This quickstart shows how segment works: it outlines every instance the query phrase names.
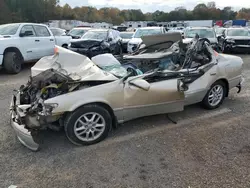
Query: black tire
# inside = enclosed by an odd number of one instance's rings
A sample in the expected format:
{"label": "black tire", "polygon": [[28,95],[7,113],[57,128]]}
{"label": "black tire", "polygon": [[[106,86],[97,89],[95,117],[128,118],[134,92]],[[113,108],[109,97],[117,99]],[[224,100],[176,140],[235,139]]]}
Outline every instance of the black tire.
{"label": "black tire", "polygon": [[67,49],[68,47],[68,45],[67,44],[63,44],[62,47]]}
{"label": "black tire", "polygon": [[[227,90],[226,87],[225,83],[222,81],[216,81],[210,88],[207,93],[202,102],[202,106],[206,109],[210,110],[218,108],[223,102],[225,98]],[[209,101],[209,96],[212,89],[216,87],[216,86],[220,86],[222,87],[222,91],[223,91],[222,97],[218,103],[219,104],[213,105],[212,106],[210,102]]]}
{"label": "black tire", "polygon": [[[92,104],[91,104],[82,107],[76,110],[67,116],[65,120],[64,125],[67,138],[68,136],[69,141],[76,145],[90,145],[95,144],[105,139],[108,135],[112,127],[112,119],[110,113],[103,107],[98,105]],[[85,114],[87,114],[88,113],[96,113],[103,117],[104,122],[105,120],[105,125],[104,130],[100,136],[94,140],[88,141],[84,141],[80,139],[79,138],[75,133],[75,125],[78,119]],[[92,133],[91,134],[93,137]]]}
{"label": "black tire", "polygon": [[22,59],[21,55],[17,52],[6,52],[4,55],[3,65],[5,70],[7,71],[5,72],[12,74],[16,74],[20,72],[22,68],[21,67],[22,63]]}

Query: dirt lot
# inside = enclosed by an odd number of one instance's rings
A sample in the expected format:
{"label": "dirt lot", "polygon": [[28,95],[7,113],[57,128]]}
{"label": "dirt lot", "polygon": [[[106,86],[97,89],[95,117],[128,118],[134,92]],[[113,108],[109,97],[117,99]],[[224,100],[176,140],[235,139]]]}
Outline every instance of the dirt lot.
{"label": "dirt lot", "polygon": [[22,146],[16,138],[14,132],[9,124],[9,116],[8,111],[10,96],[14,88],[18,88],[20,84],[25,83],[30,73],[30,66],[26,66],[23,72],[17,75],[7,75],[3,72],[0,73],[0,116],[1,121],[0,134],[0,188],[6,188],[11,185],[16,185],[23,188],[103,188],[126,188],[130,187],[137,188],[169,188],[209,188],[250,187],[250,113],[250,55],[240,55],[244,60],[244,75],[246,80],[242,93],[236,94],[237,89],[232,90],[229,97],[220,108],[213,111],[206,111],[195,105],[188,107],[183,112],[170,115],[179,124],[173,124],[164,115],[144,118],[126,123],[111,133],[109,138],[99,144],[87,147],[78,147],[69,143],[63,132],[44,131],[42,135],[43,139],[40,152],[33,152]]}

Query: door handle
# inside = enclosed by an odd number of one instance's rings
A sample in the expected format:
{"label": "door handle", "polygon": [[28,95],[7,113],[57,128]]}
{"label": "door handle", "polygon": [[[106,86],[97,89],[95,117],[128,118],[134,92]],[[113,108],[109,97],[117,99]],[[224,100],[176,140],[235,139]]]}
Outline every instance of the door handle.
{"label": "door handle", "polygon": [[40,42],[40,40],[35,40],[35,42]]}
{"label": "door handle", "polygon": [[54,39],[50,39],[50,41],[54,41]]}

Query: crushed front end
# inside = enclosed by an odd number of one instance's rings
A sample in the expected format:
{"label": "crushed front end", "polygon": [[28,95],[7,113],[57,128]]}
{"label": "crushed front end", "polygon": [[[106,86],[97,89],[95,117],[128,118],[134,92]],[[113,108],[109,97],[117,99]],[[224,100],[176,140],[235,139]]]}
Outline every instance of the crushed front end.
{"label": "crushed front end", "polygon": [[[17,136],[20,142],[31,150],[36,151],[39,149],[39,145],[36,141],[36,136],[39,130],[46,129],[53,123],[58,121],[62,116],[62,114],[52,114],[53,109],[55,109],[58,104],[50,104],[43,102],[46,100],[72,91],[77,88],[78,84],[69,84],[72,80],[68,77],[53,69],[49,69],[34,77],[30,79],[28,83],[24,86],[21,86],[19,90],[14,93],[11,100],[10,111],[11,124],[14,129]],[[60,127],[60,124],[57,126]]]}
{"label": "crushed front end", "polygon": [[10,118],[11,125],[15,131],[17,137],[21,143],[30,149],[34,151],[36,151],[39,149],[39,145],[35,142],[32,135],[34,132],[28,129],[24,123],[22,121],[22,117],[23,119],[26,115],[22,108],[18,104],[20,97],[20,93],[16,93],[18,94],[12,96],[10,108]]}

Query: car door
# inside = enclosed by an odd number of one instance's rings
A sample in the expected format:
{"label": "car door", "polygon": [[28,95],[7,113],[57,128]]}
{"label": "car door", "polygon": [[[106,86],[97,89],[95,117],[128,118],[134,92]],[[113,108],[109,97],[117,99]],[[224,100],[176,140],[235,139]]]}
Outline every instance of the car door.
{"label": "car door", "polygon": [[[24,55],[25,57],[24,56],[25,61],[29,61],[33,60],[38,59],[39,49],[39,42],[38,37],[37,37],[34,29],[32,25],[25,25],[21,28],[20,33],[20,43],[21,47],[20,49]],[[29,36],[25,35],[25,32],[29,32],[30,34]]]}
{"label": "car door", "polygon": [[39,38],[39,52],[40,50],[39,58],[41,58],[45,56],[53,55],[55,46],[55,41],[54,37],[51,33],[47,28],[46,26],[38,25],[34,25],[34,28],[36,33]]}
{"label": "car door", "polygon": [[[185,98],[184,91],[181,91],[180,86],[181,88],[181,83],[180,79],[174,78],[176,79],[159,80],[151,81],[147,82],[147,77],[141,78],[136,77],[129,80],[125,82],[124,93],[124,121],[126,121],[140,117],[175,112],[184,110],[184,100]],[[149,84],[149,89],[147,90],[134,85],[134,81],[137,79],[144,84]]]}

